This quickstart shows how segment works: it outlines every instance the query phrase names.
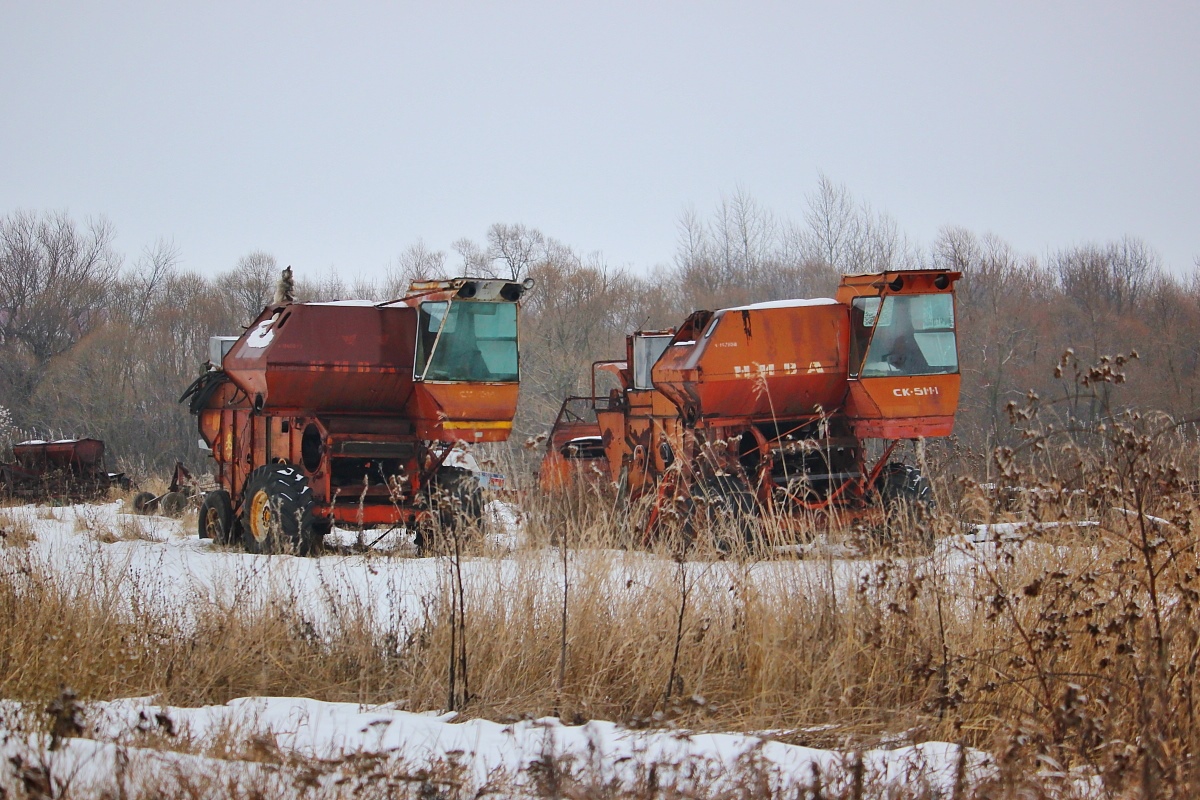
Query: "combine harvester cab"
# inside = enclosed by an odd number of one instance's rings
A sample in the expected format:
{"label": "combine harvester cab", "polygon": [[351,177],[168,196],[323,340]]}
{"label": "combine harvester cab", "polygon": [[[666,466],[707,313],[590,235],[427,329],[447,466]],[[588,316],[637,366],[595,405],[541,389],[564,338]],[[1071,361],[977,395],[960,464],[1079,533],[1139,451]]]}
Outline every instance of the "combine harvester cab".
{"label": "combine harvester cab", "polygon": [[646,529],[649,537],[663,511],[684,501],[691,515],[700,506],[742,516],[764,510],[784,519],[875,516],[891,501],[930,505],[929,483],[914,467],[888,461],[900,440],[949,435],[952,430],[959,390],[953,287],[960,274],[942,271],[906,271],[843,278],[836,298],[767,302],[715,311],[696,311],[674,332],[636,333],[628,338],[626,361],[598,364],[618,374],[621,387],[607,398],[594,398],[597,433],[604,445],[611,479],[632,499],[654,492]]}
{"label": "combine harvester cab", "polygon": [[384,303],[353,301],[273,304],[267,307],[241,337],[213,339],[209,370],[184,393],[197,416],[201,437],[213,453],[221,489],[206,496],[200,519],[200,534],[222,542],[239,539],[252,553],[315,549],[334,523],[357,528],[422,524],[482,516],[482,498],[475,474],[446,462],[458,444],[507,440],[516,408],[519,374],[517,323],[519,299],[533,284],[463,278],[414,283],[404,298]]}
{"label": "combine harvester cab", "polygon": [[960,388],[953,285],[962,274],[942,271],[909,271],[876,275],[846,276],[842,281],[836,298],[850,309],[850,364],[846,413],[857,437],[893,440],[948,436],[952,433]]}

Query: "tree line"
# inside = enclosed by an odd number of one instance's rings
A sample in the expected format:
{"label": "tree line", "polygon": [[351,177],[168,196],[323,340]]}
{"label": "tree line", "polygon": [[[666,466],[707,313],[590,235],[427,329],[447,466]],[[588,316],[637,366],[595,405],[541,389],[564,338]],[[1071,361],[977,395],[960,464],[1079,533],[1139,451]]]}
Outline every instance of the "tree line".
{"label": "tree line", "polygon": [[[998,236],[947,226],[925,247],[906,236],[891,217],[855,200],[845,188],[823,177],[808,195],[800,219],[780,217],[741,191],[721,200],[709,215],[688,210],[679,220],[678,243],[671,262],[646,271],[611,264],[598,254],[586,254],[527,225],[496,223],[481,240],[459,239],[447,253],[418,242],[403,250],[378,280],[335,272],[315,273],[296,263],[296,300],[400,298],[411,279],[473,275],[536,280],[522,310],[522,392],[514,439],[518,442],[548,429],[564,396],[588,392],[592,361],[623,356],[625,334],[637,328],[668,328],[696,309],[788,298],[830,296],[841,274],[932,266],[959,270],[958,305],[963,392],[955,439],[961,450],[981,454],[1013,440],[1006,408],[1033,393],[1060,403],[1064,416],[1087,420],[1105,405],[1072,389],[1071,366],[1137,351],[1121,402],[1182,417],[1200,408],[1200,258],[1189,276],[1170,273],[1150,245],[1133,237],[1075,245],[1039,256],[1019,252]],[[129,258],[113,249],[114,227],[104,220],[77,221],[64,213],[16,211],[0,218],[0,451],[15,438],[95,436],[105,440],[114,459],[135,474],[162,473],[178,459],[203,467],[193,420],[176,401],[206,357],[209,336],[240,333],[270,300],[282,266],[269,252],[250,252],[229,269],[209,275],[181,268],[178,249],[164,239]]]}

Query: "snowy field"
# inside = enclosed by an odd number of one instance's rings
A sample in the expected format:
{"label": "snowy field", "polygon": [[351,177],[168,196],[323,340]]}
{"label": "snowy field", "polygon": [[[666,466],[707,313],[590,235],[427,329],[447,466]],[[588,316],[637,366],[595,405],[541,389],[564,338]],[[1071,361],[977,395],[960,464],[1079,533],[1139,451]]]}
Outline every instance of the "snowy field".
{"label": "snowy field", "polygon": [[[690,733],[684,730],[632,730],[602,720],[571,727],[551,718],[504,723],[460,718],[435,710],[320,702],[302,698],[256,697],[205,708],[165,708],[149,697],[88,704],[79,711],[83,733],[52,749],[49,737],[13,732],[30,728],[17,723],[43,711],[8,702],[0,708],[0,796],[43,773],[80,796],[120,796],[127,777],[174,786],[182,779],[287,794],[302,786],[314,796],[348,796],[370,784],[418,794],[421,785],[449,781],[468,795],[503,785],[503,792],[539,796],[550,779],[629,792],[643,791],[650,782],[712,797],[752,778],[775,791],[810,785],[816,778],[836,787],[861,775],[880,786],[926,786],[947,794],[955,783],[990,771],[985,755],[936,742],[863,752],[810,749],[773,740],[771,732]],[[285,588],[316,621],[349,603],[368,609],[375,618],[417,624],[449,577],[448,558],[385,557],[341,547],[319,558],[250,555],[197,538],[191,522],[126,514],[120,503],[54,508],[29,506],[3,509],[10,519],[27,518],[36,536],[21,549],[63,575],[120,574],[128,578],[122,599],[143,608],[194,607],[236,592]],[[514,558],[510,551],[523,540],[517,516],[510,508],[493,507],[497,528],[483,554],[463,561],[463,580],[504,584],[533,577],[555,587],[562,581],[560,556],[555,549]],[[764,561],[749,566],[720,562],[686,564],[698,581],[725,582],[727,571],[751,571],[755,580],[853,586],[871,574],[871,561],[827,557]],[[969,569],[968,552],[989,547],[985,540],[1011,531],[981,529],[941,543],[930,561],[943,569]],[[655,557],[645,552],[573,552],[573,568],[584,558],[607,559],[615,591]],[[346,544],[356,538],[354,533],[335,532]],[[394,539],[385,545],[404,550]]]}
{"label": "snowy field", "polygon": [[[78,797],[114,797],[136,792],[171,791],[182,785],[209,788],[200,794],[337,797],[396,791],[429,798],[452,787],[456,796],[553,796],[570,787],[602,789],[613,795],[651,793],[656,786],[699,797],[735,795],[754,784],[770,792],[792,794],[817,780],[834,792],[845,789],[856,773],[872,787],[927,788],[948,796],[957,780],[976,778],[989,770],[984,755],[937,742],[851,754],[773,742],[768,735],[633,731],[602,720],[571,727],[551,718],[503,724],[477,719],[457,722],[452,714],[418,714],[391,709],[290,698],[244,698],[213,708],[163,708],[144,698],[91,704],[83,712],[88,738],[69,738],[52,751],[44,737],[2,736],[0,754],[12,770],[0,770],[0,785],[15,795],[19,782],[45,774]],[[22,711],[10,704],[8,714]]]}

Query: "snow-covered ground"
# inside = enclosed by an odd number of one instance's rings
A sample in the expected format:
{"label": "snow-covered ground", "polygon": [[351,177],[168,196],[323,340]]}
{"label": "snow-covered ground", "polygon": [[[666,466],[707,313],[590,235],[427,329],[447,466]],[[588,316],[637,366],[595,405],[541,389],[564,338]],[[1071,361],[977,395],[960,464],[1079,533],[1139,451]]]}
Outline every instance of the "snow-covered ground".
{"label": "snow-covered ground", "polygon": [[[77,796],[120,796],[122,775],[176,783],[187,776],[219,786],[266,787],[284,796],[301,784],[317,796],[337,796],[366,781],[401,780],[396,791],[415,792],[420,783],[451,776],[472,791],[500,784],[533,794],[550,778],[632,791],[649,781],[717,794],[719,790],[754,778],[780,790],[810,783],[818,773],[824,781],[848,781],[857,759],[871,780],[902,786],[920,780],[946,793],[961,768],[976,776],[987,769],[985,755],[934,742],[858,754],[801,747],[773,740],[766,734],[631,730],[603,720],[572,727],[551,718],[504,724],[482,720],[458,721],[431,708],[428,713],[291,698],[244,698],[216,708],[159,708],[150,698],[90,704],[83,713],[87,738],[72,738],[56,749],[14,720],[42,712],[9,703],[0,707],[0,793],[43,771],[55,781],[68,781]],[[450,577],[445,558],[386,557],[341,546],[318,558],[251,555],[201,539],[180,520],[127,514],[119,502],[55,508],[27,506],[0,510],[10,520],[26,519],[36,537],[20,548],[45,566],[66,575],[119,575],[128,581],[125,599],[142,607],[189,606],[196,599],[223,600],[233,592],[286,590],[317,623],[351,602],[377,619],[416,625]],[[504,586],[539,575],[551,587],[560,585],[562,564],[557,550],[510,555],[523,539],[517,512],[493,503],[493,532],[483,553],[463,562],[463,582]],[[725,586],[734,571],[761,581],[783,580],[852,587],[869,578],[872,563],[832,549],[803,560],[770,560],[743,566],[731,561],[686,564],[695,577]],[[972,534],[942,541],[929,561],[940,569],[970,569],[971,553],[1018,533],[1019,526],[982,526]],[[606,559],[616,587],[643,569],[677,568],[647,553],[608,551],[572,552],[572,569],[591,558]],[[403,550],[403,535],[393,535],[377,545]],[[335,532],[334,539],[348,545],[358,538],[353,532]],[[241,750],[230,755],[229,741],[239,741]]]}
{"label": "snow-covered ground", "polygon": [[[26,545],[33,557],[59,574],[119,576],[127,583],[119,596],[143,609],[165,603],[183,607],[185,598],[225,603],[256,593],[283,593],[315,625],[340,610],[355,609],[363,617],[406,627],[418,624],[431,605],[426,601],[440,592],[451,577],[447,558],[415,558],[402,531],[389,534],[375,545],[403,557],[381,557],[379,551],[358,552],[351,548],[358,538],[357,532],[335,530],[328,541],[340,545],[318,558],[255,555],[198,538],[192,524],[166,517],[133,515],[119,502],[62,507],[28,506],[3,509],[11,517],[25,517],[33,527],[37,539]],[[734,575],[765,583],[776,581],[804,587],[854,587],[871,572],[871,562],[852,558],[853,550],[836,545],[806,549],[806,560],[766,560],[746,566],[735,562],[699,561],[685,565],[691,581],[721,587]],[[494,502],[489,509],[494,524],[481,554],[462,560],[462,579],[467,586],[505,586],[535,578],[550,586],[561,586],[561,562],[557,549],[523,553],[520,559],[505,557],[524,540],[518,514],[511,508]],[[650,571],[676,568],[672,564],[643,551],[583,550],[571,552],[570,570],[593,569],[599,561],[610,573],[614,590],[632,581],[643,582]],[[963,563],[961,555],[947,544],[945,554],[950,563]],[[379,535],[366,530],[362,540],[369,546]]]}
{"label": "snow-covered ground", "polygon": [[[455,721],[453,714],[411,713],[384,706],[364,706],[291,698],[244,698],[222,706],[198,708],[161,707],[144,698],[89,704],[81,712],[87,738],[69,738],[52,750],[45,736],[0,734],[0,757],[11,769],[0,768],[0,797],[26,780],[53,780],[52,797],[68,786],[75,797],[114,797],[154,790],[168,795],[181,786],[208,787],[200,796],[228,796],[259,792],[266,796],[357,796],[374,787],[428,798],[452,786],[455,796],[471,797],[487,787],[501,796],[553,796],[570,786],[603,787],[611,793],[635,793],[656,786],[699,797],[718,796],[752,784],[789,796],[818,778],[826,788],[845,787],[861,764],[861,778],[867,785],[932,789],[948,797],[956,780],[974,780],[991,769],[983,753],[934,742],[888,750],[848,753],[794,746],[756,735],[631,730],[600,720],[573,727],[550,718],[503,724],[482,720]],[[14,704],[6,705],[10,715],[23,711]]]}

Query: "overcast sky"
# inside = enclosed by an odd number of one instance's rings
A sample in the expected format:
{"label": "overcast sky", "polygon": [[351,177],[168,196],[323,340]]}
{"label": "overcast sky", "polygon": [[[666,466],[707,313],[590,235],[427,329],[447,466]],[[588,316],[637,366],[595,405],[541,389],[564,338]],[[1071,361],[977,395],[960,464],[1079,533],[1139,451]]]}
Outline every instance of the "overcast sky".
{"label": "overcast sky", "polygon": [[821,172],[896,220],[903,231],[925,245],[947,223],[995,233],[1033,255],[1084,241],[1141,236],[1178,272],[1190,270],[1200,245],[1200,2],[1161,2],[706,2],[384,3],[52,2],[0,0],[0,215],[19,209],[64,209],[77,218],[102,214],[117,226],[119,248],[131,256],[161,236],[175,240],[184,266],[208,272],[229,268],[249,250],[264,249],[301,270],[375,275],[417,238],[440,250],[464,236],[480,240],[492,222],[522,222],[614,264],[644,268],[672,260],[680,215],[690,205],[705,214],[740,187],[778,215],[799,218]]}

